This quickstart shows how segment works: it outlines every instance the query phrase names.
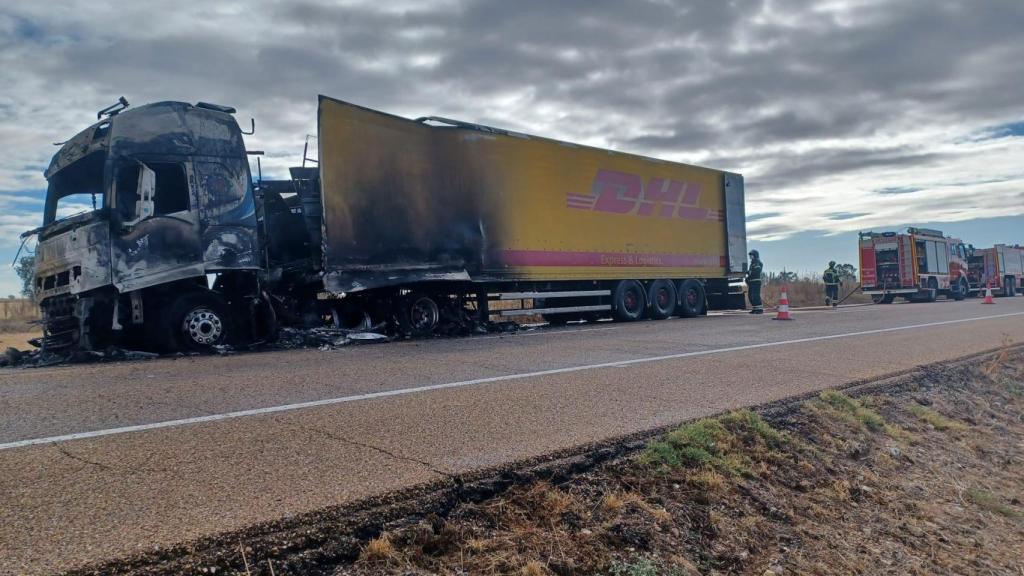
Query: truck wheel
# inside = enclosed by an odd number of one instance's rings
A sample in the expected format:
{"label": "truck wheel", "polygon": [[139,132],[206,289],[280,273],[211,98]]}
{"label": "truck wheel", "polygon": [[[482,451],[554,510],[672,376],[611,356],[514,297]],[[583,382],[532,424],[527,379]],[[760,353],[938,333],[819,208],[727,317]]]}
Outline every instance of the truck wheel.
{"label": "truck wheel", "polygon": [[217,293],[210,291],[192,291],[179,296],[167,310],[164,326],[171,328],[173,340],[168,343],[173,349],[199,351],[208,351],[217,346],[227,343],[233,335],[233,326],[224,301]]}
{"label": "truck wheel", "polygon": [[665,280],[656,280],[651,283],[648,289],[647,297],[651,307],[649,316],[653,319],[665,319],[673,315],[676,309],[677,295],[675,287],[671,281]]}
{"label": "truck wheel", "polygon": [[705,294],[702,284],[696,280],[691,279],[681,282],[678,293],[678,304],[680,315],[684,317],[690,318],[699,316],[703,311],[705,303]]}
{"label": "truck wheel", "polygon": [[403,321],[405,332],[414,336],[429,336],[437,327],[437,323],[441,318],[441,312],[433,298],[424,294],[413,293],[406,299],[403,314]]}
{"label": "truck wheel", "polygon": [[962,279],[957,283],[957,285],[952,291],[952,296],[954,300],[959,301],[966,299],[969,293],[969,288],[967,282]]}
{"label": "truck wheel", "polygon": [[894,296],[890,294],[875,294],[871,296],[873,304],[891,304],[894,300]]}
{"label": "truck wheel", "polygon": [[615,307],[614,314],[615,319],[622,321],[633,321],[638,320],[643,317],[644,311],[646,306],[645,297],[645,291],[640,283],[635,280],[623,280],[618,283],[614,293],[614,303]]}
{"label": "truck wheel", "polygon": [[934,302],[937,300],[938,292],[938,283],[936,278],[932,277],[928,281],[928,294],[926,298],[926,302]]}

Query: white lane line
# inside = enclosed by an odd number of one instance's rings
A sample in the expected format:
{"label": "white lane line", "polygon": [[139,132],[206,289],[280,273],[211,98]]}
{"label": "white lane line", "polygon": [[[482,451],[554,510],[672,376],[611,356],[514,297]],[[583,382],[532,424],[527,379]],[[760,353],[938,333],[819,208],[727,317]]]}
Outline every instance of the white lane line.
{"label": "white lane line", "polygon": [[465,387],[521,379],[609,368],[620,368],[632,365],[747,350],[838,339],[979,321],[1021,316],[1024,312],[1010,313],[844,333],[697,351],[592,364],[483,378],[333,398],[172,420],[129,426],[22,440],[0,444],[0,451],[38,445],[198,424],[310,408],[447,389]]}

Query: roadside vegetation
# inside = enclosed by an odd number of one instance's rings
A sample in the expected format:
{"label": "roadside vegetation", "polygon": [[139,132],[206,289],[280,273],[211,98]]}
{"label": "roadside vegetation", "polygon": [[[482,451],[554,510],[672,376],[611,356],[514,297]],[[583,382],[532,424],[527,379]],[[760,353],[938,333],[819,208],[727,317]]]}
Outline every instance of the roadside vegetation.
{"label": "roadside vegetation", "polygon": [[758,575],[884,573],[923,574],[952,573],[1020,574],[1024,565],[1024,385],[1024,360],[1010,351],[982,365],[945,374],[935,373],[898,391],[861,397],[829,390],[770,422],[747,409],[689,423],[649,442],[642,452],[557,484],[541,481],[518,486],[483,502],[459,504],[449,514],[383,533],[365,543],[357,560],[334,568],[333,574],[514,574],[526,576],[592,574],[643,576],[732,573]]}
{"label": "roadside vegetation", "polygon": [[[796,307],[825,306],[825,287],[820,274],[798,274],[789,272],[784,276],[780,273],[768,273],[766,277],[762,295],[765,305],[769,307],[776,306],[781,295],[781,288],[785,283],[790,305]],[[843,278],[840,290],[840,298],[847,297],[842,304],[864,304],[871,303],[871,297],[863,294],[858,290],[854,290],[858,284],[856,277],[847,275]]]}

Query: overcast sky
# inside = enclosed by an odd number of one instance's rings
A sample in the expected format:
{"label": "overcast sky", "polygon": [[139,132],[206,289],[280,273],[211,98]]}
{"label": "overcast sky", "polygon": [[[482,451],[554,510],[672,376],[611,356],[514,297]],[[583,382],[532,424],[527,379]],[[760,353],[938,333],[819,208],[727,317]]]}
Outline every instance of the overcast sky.
{"label": "overcast sky", "polygon": [[[863,0],[635,1],[382,0],[201,2],[6,2],[0,11],[0,281],[0,295],[18,291],[10,263],[20,232],[41,224],[43,170],[59,143],[94,121],[96,112],[124,94],[133,105],[159,100],[209,101],[234,106],[242,123],[255,116],[257,132],[246,144],[268,152],[264,171],[278,172],[299,158],[305,135],[314,133],[317,93],[407,116],[440,115],[595,145],[742,172],[747,182],[748,233],[763,246],[805,246],[824,235],[919,222],[951,222],[992,235],[986,219],[998,217],[1005,243],[1024,239],[1024,1]],[[806,268],[817,270],[820,255],[811,251]]]}

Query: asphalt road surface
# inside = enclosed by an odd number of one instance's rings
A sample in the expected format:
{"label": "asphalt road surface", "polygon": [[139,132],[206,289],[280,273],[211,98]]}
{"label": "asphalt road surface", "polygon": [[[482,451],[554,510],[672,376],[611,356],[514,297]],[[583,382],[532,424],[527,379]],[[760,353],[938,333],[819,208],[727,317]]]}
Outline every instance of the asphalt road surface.
{"label": "asphalt road surface", "polygon": [[355,346],[335,351],[307,350],[0,371],[0,574],[45,573],[164,546],[351,501],[461,473],[715,413],[875,377],[1024,340],[1024,297],[985,306],[979,300],[846,308],[796,313],[793,323],[740,314],[655,322],[584,325],[507,335]]}

